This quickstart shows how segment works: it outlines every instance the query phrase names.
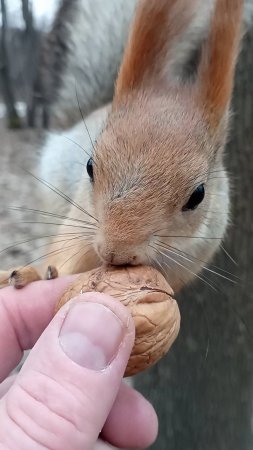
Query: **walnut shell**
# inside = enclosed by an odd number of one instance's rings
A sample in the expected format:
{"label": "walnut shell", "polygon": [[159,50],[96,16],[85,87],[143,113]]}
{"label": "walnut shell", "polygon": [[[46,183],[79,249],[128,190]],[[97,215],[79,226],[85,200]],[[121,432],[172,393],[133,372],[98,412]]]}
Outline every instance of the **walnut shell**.
{"label": "walnut shell", "polygon": [[180,326],[180,312],[176,301],[172,298],[173,292],[171,288],[161,274],[153,268],[146,266],[114,267],[101,267],[81,275],[76,280],[65,292],[61,298],[56,308],[56,311],[72,298],[81,293],[95,291],[105,293],[117,299],[130,309],[133,318],[135,323],[136,333],[135,343],[126,369],[125,376],[131,376],[146,369],[157,362],[162,356],[166,354],[175,340],[178,334]]}

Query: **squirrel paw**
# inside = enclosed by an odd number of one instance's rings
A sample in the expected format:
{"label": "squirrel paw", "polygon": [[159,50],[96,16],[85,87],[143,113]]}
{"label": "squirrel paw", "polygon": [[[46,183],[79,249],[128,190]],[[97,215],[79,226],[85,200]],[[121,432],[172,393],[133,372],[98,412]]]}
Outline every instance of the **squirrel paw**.
{"label": "squirrel paw", "polygon": [[[20,289],[31,283],[35,281],[41,280],[42,278],[36,269],[30,266],[18,268],[10,271],[0,271],[0,288],[3,288],[11,284],[15,289]],[[48,280],[53,279],[58,277],[58,273],[57,269],[53,266],[48,266],[45,276],[45,279]]]}

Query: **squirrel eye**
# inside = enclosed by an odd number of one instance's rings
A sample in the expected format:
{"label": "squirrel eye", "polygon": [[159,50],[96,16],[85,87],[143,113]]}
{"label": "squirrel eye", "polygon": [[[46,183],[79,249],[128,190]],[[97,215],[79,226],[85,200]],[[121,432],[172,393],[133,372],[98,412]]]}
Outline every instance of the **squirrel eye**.
{"label": "squirrel eye", "polygon": [[94,179],[93,170],[93,160],[91,157],[88,161],[86,166],[87,172],[89,176],[91,181],[95,180]]}
{"label": "squirrel eye", "polygon": [[195,190],[190,197],[188,201],[183,207],[182,209],[183,211],[192,210],[196,209],[198,205],[202,202],[205,196],[205,189],[204,184],[200,184]]}

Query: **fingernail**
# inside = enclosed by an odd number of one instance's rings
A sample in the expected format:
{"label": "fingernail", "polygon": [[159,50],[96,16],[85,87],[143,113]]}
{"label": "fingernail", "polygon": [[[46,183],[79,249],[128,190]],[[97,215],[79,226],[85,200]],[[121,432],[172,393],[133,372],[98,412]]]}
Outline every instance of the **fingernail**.
{"label": "fingernail", "polygon": [[92,302],[80,302],[74,304],[69,310],[62,326],[59,338],[61,347],[67,356],[73,361],[83,367],[97,371],[105,369],[113,360],[117,354],[124,337],[126,329],[121,320],[108,308],[104,305]]}

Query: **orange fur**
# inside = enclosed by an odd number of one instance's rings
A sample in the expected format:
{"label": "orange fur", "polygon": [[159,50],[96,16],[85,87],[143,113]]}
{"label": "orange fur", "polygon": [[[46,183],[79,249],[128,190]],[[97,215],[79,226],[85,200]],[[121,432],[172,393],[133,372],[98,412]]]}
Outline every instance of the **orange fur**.
{"label": "orange fur", "polygon": [[[226,177],[222,164],[222,151],[226,141],[228,116],[227,110],[232,90],[234,70],[240,36],[241,8],[242,0],[218,0],[209,36],[204,46],[198,73],[196,79],[187,82],[171,80],[165,70],[170,62],[170,50],[182,31],[187,25],[197,4],[184,0],[141,0],[118,78],[112,112],[104,131],[97,142],[94,156],[95,164],[95,181],[93,189],[93,201],[95,214],[100,224],[94,243],[95,249],[102,260],[116,264],[144,264],[155,259],[153,244],[158,229],[167,235],[166,244],[176,245],[171,236],[179,234],[193,236],[199,233],[207,213],[211,208],[212,196],[206,197],[197,210],[186,215],[181,211],[184,204],[198,185],[205,183],[207,192],[227,191],[227,183],[220,187],[217,181],[214,190],[211,175],[213,170],[223,171],[224,181]],[[209,258],[218,242],[209,249],[207,243],[202,248],[192,240],[195,254]],[[210,227],[215,231],[223,228],[216,224],[213,217],[210,221]],[[176,275],[174,280],[169,279],[174,288],[180,284]],[[223,209],[227,212],[228,198]]]}
{"label": "orange fur", "polygon": [[233,87],[235,67],[239,49],[240,37],[242,30],[242,26],[243,0],[216,0],[216,6],[213,17],[210,35],[202,50],[202,60],[199,68],[200,94],[200,102],[205,104],[210,118],[211,125],[216,128],[229,107]]}
{"label": "orange fur", "polygon": [[193,17],[196,0],[191,0],[185,8],[185,0],[139,0],[139,3],[129,40],[125,53],[123,62],[121,67],[116,85],[114,103],[123,95],[132,90],[141,86],[145,81],[157,83],[164,68],[164,61],[169,59],[170,50],[175,42]]}
{"label": "orange fur", "polygon": [[[95,249],[103,260],[113,263],[148,263],[147,256],[152,254],[152,247],[146,247],[157,230],[173,236],[179,234],[190,236],[195,235],[208,207],[210,198],[206,198],[205,203],[191,215],[183,216],[182,208],[196,187],[203,182],[208,183],[208,170],[212,167],[214,146],[210,144],[210,138],[204,124],[203,117],[188,89],[174,89],[168,97],[163,93],[159,96],[156,91],[141,92],[135,93],[135,101],[127,102],[113,112],[103,133],[97,144],[95,155],[95,182],[93,188],[93,201],[96,215],[100,225],[95,240]],[[172,282],[175,287],[175,278]]]}
{"label": "orange fur", "polygon": [[[242,0],[218,0],[210,33],[204,46],[197,77],[187,81],[171,79],[170,66],[173,60],[173,49],[197,10],[198,0],[140,0],[129,41],[117,81],[112,111],[102,132],[96,142],[93,157],[94,182],[90,186],[89,194],[85,190],[87,185],[83,184],[76,198],[77,203],[84,205],[96,219],[96,230],[90,242],[85,243],[89,256],[84,248],[79,249],[75,263],[71,257],[67,260],[74,270],[84,271],[101,262],[116,264],[152,264],[161,269],[175,292],[196,276],[202,267],[211,259],[225,233],[229,212],[229,192],[227,176],[223,167],[222,154],[226,140],[228,117],[227,111],[232,89],[234,70],[240,36],[240,15]],[[197,187],[205,183],[206,195],[197,208],[185,212],[185,205]],[[70,217],[77,217],[76,207],[71,209]],[[88,199],[85,205],[85,195]]]}

